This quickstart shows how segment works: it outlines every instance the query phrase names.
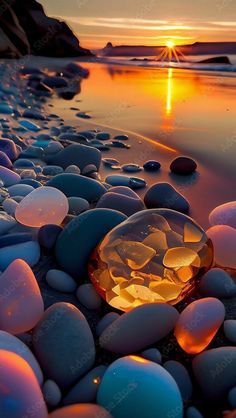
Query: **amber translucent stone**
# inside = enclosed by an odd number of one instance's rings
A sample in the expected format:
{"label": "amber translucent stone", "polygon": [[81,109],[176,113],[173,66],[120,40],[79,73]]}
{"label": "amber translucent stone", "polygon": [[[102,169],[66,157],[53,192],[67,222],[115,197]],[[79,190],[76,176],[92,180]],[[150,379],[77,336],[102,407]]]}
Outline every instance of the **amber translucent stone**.
{"label": "amber translucent stone", "polygon": [[203,229],[191,218],[178,212],[166,209],[154,209],[139,212],[131,217],[108,233],[92,254],[89,264],[89,272],[91,280],[99,293],[111,306],[121,310],[126,311],[145,303],[164,302],[175,304],[187,297],[196,287],[198,277],[209,269],[212,263],[213,257],[212,245]]}

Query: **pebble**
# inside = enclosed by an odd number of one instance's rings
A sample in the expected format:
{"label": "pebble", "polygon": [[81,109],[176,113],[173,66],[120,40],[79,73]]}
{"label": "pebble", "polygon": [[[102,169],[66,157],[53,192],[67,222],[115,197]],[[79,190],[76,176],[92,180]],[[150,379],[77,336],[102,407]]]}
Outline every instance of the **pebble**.
{"label": "pebble", "polygon": [[1,166],[0,167],[0,179],[2,180],[5,187],[8,187],[13,185],[19,183],[19,182],[21,178],[18,174],[11,170],[5,167]]}
{"label": "pebble", "polygon": [[228,320],[224,321],[224,332],[227,339],[234,344],[236,344],[236,320],[234,319],[230,319],[232,320]]}
{"label": "pebble", "polygon": [[32,240],[32,234],[27,232],[23,232],[19,233],[11,233],[0,237],[0,248],[17,244],[25,242],[28,242]]}
{"label": "pebble", "polygon": [[92,174],[97,172],[97,168],[96,166],[92,164],[89,164],[85,166],[82,171],[82,174],[86,176],[90,176]]}
{"label": "pebble", "polygon": [[19,124],[23,127],[30,131],[35,132],[39,132],[41,130],[40,126],[36,124],[25,119],[26,120],[23,120],[19,121]]}
{"label": "pebble", "polygon": [[[8,332],[12,334],[17,334],[29,331],[35,326],[42,316],[44,308],[42,298],[39,287],[33,272],[27,263],[21,259],[17,259],[11,263],[1,275],[0,286],[1,299],[0,312],[0,329]],[[3,269],[1,265],[2,271],[5,267]]]}
{"label": "pebble", "polygon": [[203,275],[200,281],[199,288],[200,294],[207,297],[226,298],[230,298],[236,295],[236,285],[233,280],[227,272],[219,268],[213,268]]}
{"label": "pebble", "polygon": [[49,379],[48,381],[47,379],[43,385],[42,390],[44,397],[45,400],[48,406],[54,407],[58,405],[60,403],[62,396],[60,389],[56,383],[52,380]]}
{"label": "pebble", "polygon": [[54,187],[60,190],[68,197],[79,197],[85,199],[90,203],[94,203],[106,192],[106,188],[99,182],[93,179],[76,174],[63,173],[56,176],[49,180],[46,184],[46,186]]}
{"label": "pebble", "polygon": [[130,173],[135,172],[133,173],[142,171],[142,167],[138,166],[140,165],[130,163],[129,164],[125,164],[121,166],[122,170],[122,171]]}
{"label": "pebble", "polygon": [[0,249],[0,270],[5,270],[14,260],[19,259],[23,260],[27,263],[32,267],[36,265],[38,262],[40,258],[40,248],[39,244],[35,241],[29,241],[17,244],[16,244],[9,246],[4,247]]}
{"label": "pebble", "polygon": [[[96,206],[98,208],[108,208],[118,210],[128,216],[130,216],[137,212],[145,209],[145,206],[142,200],[135,192],[127,187],[123,186],[117,191],[117,187],[113,187],[105,194],[100,198]],[[126,191],[124,193],[124,189],[130,190],[133,194],[128,195]],[[121,193],[118,192],[121,188]]]}
{"label": "pebble", "polygon": [[20,196],[24,197],[28,195],[30,193],[34,191],[34,187],[26,184],[15,184],[17,185],[10,186],[8,189],[8,191],[11,197],[14,196]]}
{"label": "pebble", "polygon": [[65,169],[65,173],[80,174],[81,174],[81,171],[79,167],[75,165],[71,165],[69,166]]}
{"label": "pebble", "polygon": [[179,344],[184,351],[190,354],[196,354],[202,351],[207,347],[214,337],[224,320],[225,314],[225,309],[223,303],[219,300],[215,298],[205,298],[203,299],[199,299],[189,304],[181,313],[175,327],[175,336]]}
{"label": "pebble", "polygon": [[[175,381],[169,373],[162,366],[136,356],[132,356],[119,359],[112,363],[108,368],[99,387],[97,399],[98,404],[104,406],[113,404],[112,413],[115,418],[129,418],[135,410],[135,418],[165,418],[173,416],[176,418],[183,418],[183,405],[180,392]],[[118,393],[123,401],[114,402]]]}
{"label": "pebble", "polygon": [[178,386],[184,402],[186,402],[190,400],[192,395],[192,383],[189,374],[187,370],[180,362],[173,360],[169,360],[163,364],[163,366],[170,374],[174,379],[176,382]]}
{"label": "pebble", "polygon": [[[64,229],[57,239],[55,250],[56,259],[63,270],[75,277],[80,278],[87,273],[87,263],[90,255],[96,246],[110,230],[126,219],[126,216],[120,212],[109,209],[91,209],[79,215],[66,225]],[[68,250],[65,252],[65,247]]]}
{"label": "pebble", "polygon": [[15,216],[18,222],[24,225],[32,227],[40,227],[47,224],[53,224],[60,225],[67,214],[69,209],[68,201],[65,195],[59,190],[55,188],[49,187],[41,187],[36,189],[35,189],[20,202],[16,209]]}
{"label": "pebble", "polygon": [[217,207],[213,210],[211,212],[209,216],[209,221],[212,226],[217,225],[227,225],[231,227],[236,229],[236,201],[231,201],[233,202],[228,202]]}
{"label": "pebble", "polygon": [[63,168],[59,166],[55,166],[50,165],[43,167],[42,173],[44,174],[42,175],[50,176],[54,176],[60,174],[64,172]]}
{"label": "pebble", "polygon": [[228,396],[228,401],[231,408],[235,409],[236,407],[236,386],[234,387],[229,391]]}
{"label": "pebble", "polygon": [[13,352],[2,350],[0,350],[1,380],[0,394],[1,402],[1,416],[5,418],[20,418],[28,416],[29,411],[33,410],[33,414],[34,418],[48,418],[48,413],[39,384],[31,367],[23,358]]}
{"label": "pebble", "polygon": [[157,161],[153,160],[148,160],[150,161],[145,162],[143,166],[144,170],[147,171],[153,172],[157,171],[161,168],[161,164]]}
{"label": "pebble", "polygon": [[140,353],[140,356],[146,359],[155,363],[160,364],[162,363],[162,356],[159,350],[155,348],[150,348],[145,350]]}
{"label": "pebble", "polygon": [[20,183],[18,184],[23,184],[31,186],[35,189],[40,187],[43,185],[37,180],[32,178],[28,178],[26,179],[21,179]]}
{"label": "pebble", "polygon": [[113,186],[124,186],[129,187],[133,189],[137,189],[141,188],[146,187],[146,183],[144,179],[135,177],[129,177],[121,175],[110,175],[106,177],[105,182]]}
{"label": "pebble", "polygon": [[86,165],[91,164],[95,165],[97,167],[97,171],[99,171],[101,160],[101,152],[93,147],[85,145],[79,144],[73,144],[68,146],[58,153],[54,155],[47,156],[47,163],[49,164],[58,165],[65,169],[70,165],[74,165],[78,166],[82,171]]}
{"label": "pebble", "polygon": [[84,212],[90,208],[89,202],[85,199],[77,197],[70,197],[68,198],[69,208],[69,214],[75,215],[79,215],[80,213]]}
{"label": "pebble", "polygon": [[129,149],[130,147],[130,145],[124,143],[116,140],[113,140],[110,145],[111,146],[117,148]]}
{"label": "pebble", "polygon": [[197,167],[197,166],[196,162],[192,159],[188,157],[182,156],[176,158],[171,162],[170,169],[174,174],[183,175],[189,175],[196,171]]}
{"label": "pebble", "polygon": [[55,141],[54,142],[50,142],[46,148],[44,149],[44,153],[47,155],[53,155],[58,153],[64,149],[63,145],[59,142]]}
{"label": "pebble", "polygon": [[[37,325],[33,332],[33,345],[36,356],[43,370],[49,379],[54,380],[61,390],[67,388],[78,380],[82,376],[92,368],[95,358],[95,348],[92,334],[86,319],[82,313],[72,304],[62,302],[58,302],[50,306],[45,312],[41,320]],[[68,341],[74,343],[68,345]]]}
{"label": "pebble", "polygon": [[0,350],[9,351],[14,353],[18,355],[26,361],[32,369],[40,385],[43,383],[43,375],[40,367],[35,357],[29,348],[20,339],[9,333],[1,330],[0,333]]}
{"label": "pebble", "polygon": [[24,157],[29,158],[42,158],[44,154],[44,149],[41,147],[36,147],[32,145],[26,149],[26,150],[21,153],[21,157],[24,158]]}
{"label": "pebble", "polygon": [[1,211],[0,214],[0,236],[4,234],[5,234],[16,225],[16,222],[14,218],[5,212]]}
{"label": "pebble", "polygon": [[105,166],[109,167],[114,166],[119,166],[120,162],[119,164],[119,161],[113,158],[103,158],[102,161],[104,165]]}
{"label": "pebble", "polygon": [[36,174],[34,170],[30,169],[25,169],[21,171],[20,175],[21,179],[34,179],[35,181],[36,177]]}
{"label": "pebble", "polygon": [[76,295],[80,303],[86,307],[86,308],[91,310],[95,310],[100,308],[102,303],[101,297],[99,295],[96,291],[93,285],[89,283],[85,284],[80,285],[76,291]]}
{"label": "pebble", "polygon": [[16,145],[12,140],[8,139],[1,138],[0,145],[0,151],[4,152],[8,157],[11,161],[13,161],[17,159],[19,153],[17,149]]}
{"label": "pebble", "polygon": [[73,278],[63,271],[54,269],[48,270],[48,271],[46,275],[46,280],[49,285],[50,286],[54,289],[60,292],[70,293],[74,292],[77,286],[77,285]]}
{"label": "pebble", "polygon": [[105,315],[104,316],[98,323],[96,327],[96,332],[97,336],[100,336],[105,329],[112,323],[121,316],[118,313],[114,312],[110,312]]}
{"label": "pebble", "polygon": [[44,77],[43,82],[46,85],[51,88],[58,88],[67,87],[68,85],[68,83],[65,78],[61,77],[53,76],[46,76],[48,77]]}
{"label": "pebble", "polygon": [[23,111],[22,117],[30,119],[39,120],[46,120],[45,116],[42,114],[34,110],[30,109],[31,110],[27,109]]}
{"label": "pebble", "polygon": [[105,140],[109,140],[110,138],[110,134],[106,132],[98,132],[96,135],[96,137],[97,139],[102,141]]}
{"label": "pebble", "polygon": [[144,201],[148,209],[153,208],[167,208],[175,210],[186,214],[189,210],[189,203],[184,196],[179,193],[171,184],[167,183],[156,183],[149,188],[146,193],[144,197]]}
{"label": "pebble", "polygon": [[[142,350],[150,345],[155,343],[167,336],[174,327],[178,318],[178,312],[173,306],[162,303],[153,303],[151,304],[144,304],[133,309],[120,316],[120,317],[104,330],[99,339],[100,346],[109,351],[120,354],[131,354],[137,351]],[[145,334],[140,332],[141,329],[145,330]]]}
{"label": "pebble", "polygon": [[108,411],[105,409],[95,404],[75,404],[77,405],[72,405],[61,408],[55,411],[48,415],[48,418],[101,418],[112,418]]}
{"label": "pebble", "polygon": [[71,141],[77,143],[86,145],[87,143],[89,146],[89,142],[87,138],[82,135],[74,133],[67,132],[69,133],[64,133],[59,135],[59,140],[62,141]]}
{"label": "pebble", "polygon": [[62,231],[63,230],[61,226],[52,224],[48,224],[43,226],[39,229],[38,236],[39,245],[48,250],[52,250],[54,247],[57,239],[59,235]]}
{"label": "pebble", "polygon": [[123,141],[124,140],[125,141],[129,139],[128,135],[119,134],[121,135],[117,135],[113,138],[116,140],[122,140]]}
{"label": "pebble", "polygon": [[1,103],[0,106],[0,113],[3,114],[10,114],[10,115],[14,114],[14,110],[12,106],[11,106],[6,103]]}
{"label": "pebble", "polygon": [[0,165],[9,169],[13,168],[12,167],[12,163],[10,159],[5,152],[1,151],[0,152]]}
{"label": "pebble", "polygon": [[218,402],[226,398],[230,389],[236,385],[236,376],[235,372],[236,366],[236,347],[229,347],[220,347],[205,351],[197,355],[194,359],[192,365],[194,375],[205,397],[210,400]]}
{"label": "pebble", "polygon": [[99,386],[101,382],[105,372],[107,370],[107,366],[101,365],[93,369],[78,382],[68,393],[63,400],[63,405],[70,405],[78,403],[96,403],[96,399]]}
{"label": "pebble", "polygon": [[236,256],[235,258],[236,250],[236,229],[233,228],[227,225],[216,225],[207,230],[206,232],[213,244],[214,250],[214,256],[215,264],[220,267],[225,268],[229,268],[236,269]]}
{"label": "pebble", "polygon": [[34,168],[35,166],[34,162],[30,161],[32,160],[21,158],[20,158],[15,161],[14,160],[13,167],[16,168]]}
{"label": "pebble", "polygon": [[15,216],[15,211],[18,204],[15,200],[11,198],[8,198],[4,200],[2,204],[3,208],[4,211],[9,215],[13,217]]}
{"label": "pebble", "polygon": [[186,418],[204,418],[202,414],[201,414],[197,408],[193,407],[188,407],[186,411]]}
{"label": "pebble", "polygon": [[94,139],[95,137],[95,133],[91,131],[81,131],[83,132],[79,132],[79,134],[90,140]]}
{"label": "pebble", "polygon": [[79,112],[75,115],[78,117],[84,119],[91,119],[91,116],[87,114],[84,112]]}

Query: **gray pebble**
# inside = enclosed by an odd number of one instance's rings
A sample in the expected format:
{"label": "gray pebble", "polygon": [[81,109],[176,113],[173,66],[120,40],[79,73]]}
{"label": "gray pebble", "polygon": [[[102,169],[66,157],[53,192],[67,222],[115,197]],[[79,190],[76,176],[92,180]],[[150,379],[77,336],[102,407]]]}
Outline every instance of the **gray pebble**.
{"label": "gray pebble", "polygon": [[155,348],[152,348],[142,351],[140,355],[144,358],[155,363],[160,364],[162,363],[162,356],[159,350]]}
{"label": "gray pebble", "polygon": [[77,292],[76,290],[76,295],[80,303],[81,303],[87,308],[92,310],[99,309],[101,306],[102,301],[101,298],[96,291],[93,285],[89,283],[88,284],[84,284],[78,287]]}
{"label": "gray pebble", "polygon": [[51,287],[56,290],[61,292],[70,293],[74,292],[77,286],[76,282],[74,280],[71,276],[64,272],[60,270],[54,269],[52,269],[47,272],[46,276],[46,280],[50,287]]}
{"label": "gray pebble", "polygon": [[200,294],[207,297],[211,296],[219,298],[228,298],[232,297],[236,295],[236,285],[233,280],[228,273],[223,270],[219,268],[213,268],[206,273],[205,273],[201,279],[199,287]]}
{"label": "gray pebble", "polygon": [[234,344],[236,344],[236,320],[232,319],[224,321],[224,331],[226,338]]}
{"label": "gray pebble", "polygon": [[121,316],[118,313],[114,312],[110,312],[104,316],[98,323],[96,329],[96,333],[99,337],[105,329],[117,319]]}
{"label": "gray pebble", "polygon": [[63,400],[63,405],[68,405],[80,403],[96,403],[97,392],[101,381],[104,374],[107,368],[106,366],[100,365],[92,370],[79,381],[69,392]]}

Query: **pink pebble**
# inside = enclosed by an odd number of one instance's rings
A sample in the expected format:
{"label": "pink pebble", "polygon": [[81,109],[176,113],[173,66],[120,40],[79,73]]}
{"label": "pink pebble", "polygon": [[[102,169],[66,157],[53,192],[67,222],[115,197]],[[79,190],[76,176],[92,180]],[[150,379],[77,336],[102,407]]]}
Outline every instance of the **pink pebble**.
{"label": "pink pebble", "polygon": [[46,405],[44,401],[40,387],[32,369],[29,365],[23,358],[12,352],[3,350],[0,350],[0,361],[1,379],[0,390],[1,418],[20,418],[33,416],[35,418],[47,418],[48,416]]}
{"label": "pink pebble", "polygon": [[21,201],[16,209],[15,216],[18,222],[24,225],[32,227],[40,227],[49,224],[60,225],[67,214],[69,209],[68,199],[66,197],[61,191],[55,188],[51,187],[41,187],[36,189],[29,194]]}
{"label": "pink pebble", "polygon": [[214,249],[214,259],[217,266],[220,267],[236,269],[236,229],[233,228],[227,225],[216,225],[207,230],[207,235],[212,241]]}
{"label": "pink pebble", "polygon": [[38,284],[36,280],[33,272],[27,263],[20,259],[15,259],[9,266],[0,276],[0,329],[13,334],[17,334],[29,331],[36,325],[43,315],[44,309],[43,301]]}

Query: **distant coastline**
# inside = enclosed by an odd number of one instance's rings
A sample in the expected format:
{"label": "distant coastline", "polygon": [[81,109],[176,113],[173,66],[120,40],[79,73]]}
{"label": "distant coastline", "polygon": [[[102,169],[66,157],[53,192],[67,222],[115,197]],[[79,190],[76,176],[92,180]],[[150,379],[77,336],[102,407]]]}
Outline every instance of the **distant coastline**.
{"label": "distant coastline", "polygon": [[[197,43],[186,45],[176,46],[177,50],[179,48],[184,55],[236,55],[236,42],[195,42]],[[162,46],[128,45],[122,45],[114,46],[109,41],[105,47],[105,48],[93,51],[94,53],[105,56],[127,56],[131,57],[156,56],[161,53],[164,47]]]}

